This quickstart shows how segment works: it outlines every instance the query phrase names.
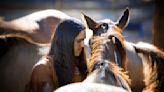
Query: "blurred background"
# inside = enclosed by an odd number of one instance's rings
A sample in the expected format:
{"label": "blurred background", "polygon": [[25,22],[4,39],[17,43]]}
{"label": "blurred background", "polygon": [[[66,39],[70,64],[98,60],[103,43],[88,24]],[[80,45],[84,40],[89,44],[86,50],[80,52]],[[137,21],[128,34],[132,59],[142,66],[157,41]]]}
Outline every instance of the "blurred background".
{"label": "blurred background", "polygon": [[96,20],[100,20],[106,18],[108,18],[114,21],[116,21],[121,15],[126,7],[129,7],[130,11],[130,20],[128,25],[123,34],[127,41],[135,42],[142,41],[152,43],[153,41],[153,23],[155,7],[155,4],[153,0],[5,0],[1,0],[0,3],[0,17],[6,20],[10,20],[24,16],[31,13],[39,10],[50,9],[57,9],[62,11],[71,16],[81,19],[80,17],[81,12],[83,12],[87,15]]}

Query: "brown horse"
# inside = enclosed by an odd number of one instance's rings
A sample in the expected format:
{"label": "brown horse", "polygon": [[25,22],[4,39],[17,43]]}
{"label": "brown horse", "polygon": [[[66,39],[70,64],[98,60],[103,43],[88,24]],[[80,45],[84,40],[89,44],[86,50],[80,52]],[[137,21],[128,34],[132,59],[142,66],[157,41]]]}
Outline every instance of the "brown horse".
{"label": "brown horse", "polygon": [[129,77],[127,76],[125,72],[122,71],[124,70],[117,65],[118,63],[116,57],[115,53],[114,55],[117,45],[116,43],[115,45],[115,40],[118,39],[114,37],[96,36],[95,38],[95,36],[90,40],[91,44],[91,56],[90,60],[88,64],[89,73],[88,77],[84,80],[84,83],[100,83],[105,84],[112,85],[124,88],[125,89],[130,92],[131,92],[129,85],[130,83]]}
{"label": "brown horse", "polygon": [[101,21],[96,21],[87,16],[84,16],[84,20],[83,18],[85,25],[89,28],[86,30],[90,31],[90,34],[86,34],[85,45],[86,52],[88,60],[89,61],[91,51],[89,46],[90,40],[93,34],[95,34],[90,30],[98,30],[96,31],[95,31],[97,35],[101,36],[102,35],[109,37],[113,37],[117,38],[116,40],[117,46],[118,47],[115,47],[119,49],[115,50],[116,57],[119,65],[120,66],[129,72],[127,73],[132,81],[132,85],[131,86],[132,90],[137,92],[141,91],[144,86],[143,78],[143,74],[142,71],[143,71],[142,67],[142,63],[141,59],[136,55],[138,54],[133,51],[134,49],[133,45],[125,40],[122,34],[122,33],[124,29],[128,23],[129,17],[129,9],[127,8],[124,12],[123,14],[117,22],[114,22],[109,19],[99,20]]}
{"label": "brown horse", "polygon": [[126,27],[126,23],[128,20],[128,15],[126,14],[124,14],[120,20],[118,24],[116,24],[110,20],[109,19],[105,19],[98,22],[95,21],[89,17],[85,15],[84,14],[84,19],[83,19],[87,29],[86,29],[88,32],[88,34],[86,34],[85,45],[87,46],[85,46],[87,57],[89,59],[91,55],[90,56],[91,52],[90,52],[91,50],[89,45],[90,41],[90,40],[94,33],[95,34],[98,36],[106,36],[110,38],[113,38],[114,36],[115,40],[116,48],[114,53],[117,55],[115,55],[116,57],[116,61],[117,61],[119,66],[121,66],[121,67],[126,69],[127,65],[127,58],[124,42],[124,37],[122,36],[122,32],[125,25]]}
{"label": "brown horse", "polygon": [[41,58],[42,59],[38,61],[33,67],[32,72],[29,83],[26,85],[26,89],[25,92],[54,92],[52,91],[58,87],[58,83],[56,73],[53,66],[53,58],[50,56],[45,56]]}
{"label": "brown horse", "polygon": [[145,86],[146,86],[144,90],[142,91],[145,92],[163,92],[164,86],[164,70],[163,72],[164,66],[164,52],[163,52],[156,47],[150,44],[141,42],[140,43],[134,44],[134,47],[136,52],[140,57],[142,59],[143,65],[144,78]]}
{"label": "brown horse", "polygon": [[50,47],[49,46],[51,39],[52,34],[55,33],[56,27],[57,27],[59,23],[65,19],[70,18],[69,16],[57,10],[42,10],[44,11],[39,11],[20,18],[9,21],[0,20],[0,70],[1,74],[0,79],[1,82],[0,87],[0,91],[3,92],[23,92],[25,89],[25,85],[27,84],[31,74],[33,65],[40,60],[40,58],[48,53]]}
{"label": "brown horse", "polygon": [[[56,92],[64,92],[64,90],[68,90],[68,92],[72,92],[76,90],[81,89],[78,91],[93,92],[101,92],[110,91],[114,92],[121,91],[125,91],[131,92],[131,90],[129,86],[130,82],[129,78],[124,71],[124,70],[117,65],[118,63],[115,54],[114,55],[117,45],[119,44],[116,44],[117,40],[115,37],[97,36],[96,32],[94,32],[94,36],[90,39],[91,53],[91,58],[89,59],[88,66],[89,75],[87,77],[82,83],[77,84],[73,84],[59,88]],[[102,86],[103,87],[97,87],[101,89],[98,89],[96,87],[96,85]],[[117,87],[112,89],[114,90],[111,90],[112,86],[113,86]],[[71,87],[73,89],[67,89],[69,86],[69,88]],[[108,87],[109,89],[105,88]],[[88,86],[91,85],[92,85],[92,86]],[[116,88],[119,87],[118,89]]]}
{"label": "brown horse", "polygon": [[5,21],[1,20],[0,23],[0,27],[1,33],[0,37],[2,38],[11,37],[15,37],[22,38],[30,42],[30,43],[39,44],[46,44],[50,43],[51,37],[52,34],[54,33],[57,26],[63,19],[69,19],[70,17],[62,12],[57,10],[43,10],[41,11],[35,12],[33,13],[20,18],[9,21]]}

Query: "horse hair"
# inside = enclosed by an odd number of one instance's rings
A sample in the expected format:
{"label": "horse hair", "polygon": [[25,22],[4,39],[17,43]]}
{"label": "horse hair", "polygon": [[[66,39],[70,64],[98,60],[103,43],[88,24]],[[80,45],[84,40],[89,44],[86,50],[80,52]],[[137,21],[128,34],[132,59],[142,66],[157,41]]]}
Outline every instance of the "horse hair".
{"label": "horse hair", "polygon": [[[146,86],[144,90],[142,91],[145,92],[163,92],[164,86],[164,73],[163,69],[164,65],[164,52],[160,51],[159,49],[152,45],[144,43],[140,43],[135,46],[134,46],[136,51],[143,61],[141,62],[143,62],[144,72],[145,79],[144,81]],[[147,46],[144,47],[140,47],[144,45],[145,45]],[[140,46],[137,46],[138,45]]]}
{"label": "horse hair", "polygon": [[[125,72],[123,68],[120,67],[115,63],[111,61],[110,63],[109,59],[108,61],[105,56],[107,55],[108,51],[109,50],[104,49],[108,47],[107,46],[108,44],[106,43],[110,42],[110,39],[106,39],[105,37],[99,37],[97,36],[93,38],[93,43],[91,47],[92,49],[92,50],[89,66],[89,72],[91,73],[94,69],[95,65],[97,65],[97,67],[101,68],[101,64],[99,64],[99,67],[97,63],[100,61],[103,61],[104,59],[104,63],[106,60],[108,63],[108,69],[111,73],[115,75],[116,79],[118,78],[118,81],[119,79],[122,86],[123,87],[126,89],[127,87],[127,89],[130,88],[126,86],[129,86],[131,83],[131,79],[130,81],[128,74],[127,76],[127,72]],[[108,58],[110,58],[109,56]]]}

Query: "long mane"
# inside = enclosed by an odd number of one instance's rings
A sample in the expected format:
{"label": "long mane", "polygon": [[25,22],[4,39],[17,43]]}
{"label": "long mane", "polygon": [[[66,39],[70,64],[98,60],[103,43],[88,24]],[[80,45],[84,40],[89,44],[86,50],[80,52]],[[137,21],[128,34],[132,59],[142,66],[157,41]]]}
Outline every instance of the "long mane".
{"label": "long mane", "polygon": [[131,85],[131,80],[129,78],[129,76],[128,76],[126,71],[122,68],[118,66],[118,65],[111,62],[109,62],[109,67],[112,72],[117,75],[121,76],[128,84],[129,85]]}

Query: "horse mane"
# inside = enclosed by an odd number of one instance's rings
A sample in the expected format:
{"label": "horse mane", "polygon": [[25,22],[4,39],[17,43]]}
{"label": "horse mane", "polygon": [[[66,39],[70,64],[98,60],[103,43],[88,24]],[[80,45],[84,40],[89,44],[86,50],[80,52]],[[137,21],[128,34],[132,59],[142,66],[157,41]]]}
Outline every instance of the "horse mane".
{"label": "horse mane", "polygon": [[140,43],[142,42],[138,43],[135,47],[135,49],[138,54],[141,58],[144,66],[145,85],[146,85],[145,90],[144,88],[143,92],[162,92],[164,88],[164,73],[163,69],[164,65],[164,52],[163,52],[156,47],[150,44],[144,43]]}
{"label": "horse mane", "polygon": [[[91,52],[91,57],[89,61],[88,68],[90,73],[92,71],[94,66],[97,62],[97,61],[101,59],[103,55],[102,55],[105,50],[103,49],[105,49],[103,45],[104,43],[102,41],[103,37],[97,37],[99,36],[93,38],[93,44],[91,43],[92,44],[91,49],[92,49]],[[97,48],[97,47],[101,45],[101,47]]]}
{"label": "horse mane", "polygon": [[[124,38],[120,32],[123,31],[121,29],[116,26],[113,26],[110,33],[107,33],[108,37],[115,37],[116,39],[116,44],[115,42],[117,50],[118,51],[120,55],[121,61],[124,61],[119,63],[121,63],[121,65],[120,66],[126,70],[127,68],[127,59],[128,61],[126,50],[125,49]],[[102,35],[104,36],[99,37],[101,36],[96,36],[92,38],[92,39],[95,44],[94,45],[93,43],[91,48],[95,49],[94,48],[98,45],[103,44],[102,42],[104,41],[100,40],[105,38],[103,37],[107,35]],[[92,62],[91,65],[93,65]],[[91,53],[93,53],[92,51]],[[91,58],[93,58],[92,56]]]}
{"label": "horse mane", "polygon": [[128,75],[127,74],[127,73],[124,69],[120,67],[116,64],[112,62],[108,62],[109,68],[115,75],[119,75],[129,84],[127,85],[131,85],[131,80],[130,80]]}
{"label": "horse mane", "polygon": [[116,47],[118,50],[121,56],[121,61],[124,61],[122,62],[121,63],[122,66],[120,66],[126,70],[127,68],[127,64],[128,60],[127,53],[125,48],[126,48],[124,41],[124,38],[122,34],[120,33],[122,33],[122,29],[121,29],[117,26],[113,26],[111,30],[114,32],[110,32],[110,35],[116,37]]}
{"label": "horse mane", "polygon": [[[105,51],[105,45],[107,44],[104,44],[104,37],[97,36],[93,38],[93,43],[91,47],[92,49],[92,50],[89,66],[89,72],[91,73],[93,71],[94,67],[96,64],[98,62],[102,60],[104,60],[103,57],[105,53],[106,49]],[[127,72],[125,72],[123,68],[119,67],[117,63],[116,65],[114,62],[107,60],[108,64],[109,68],[108,66],[109,71],[110,71],[115,75],[121,79],[121,84],[125,79],[126,83],[128,83],[128,86],[131,85],[131,79],[130,81],[128,74],[127,76]],[[107,38],[106,41],[109,41],[110,39],[108,40]],[[127,84],[122,84],[122,85],[126,85]]]}

